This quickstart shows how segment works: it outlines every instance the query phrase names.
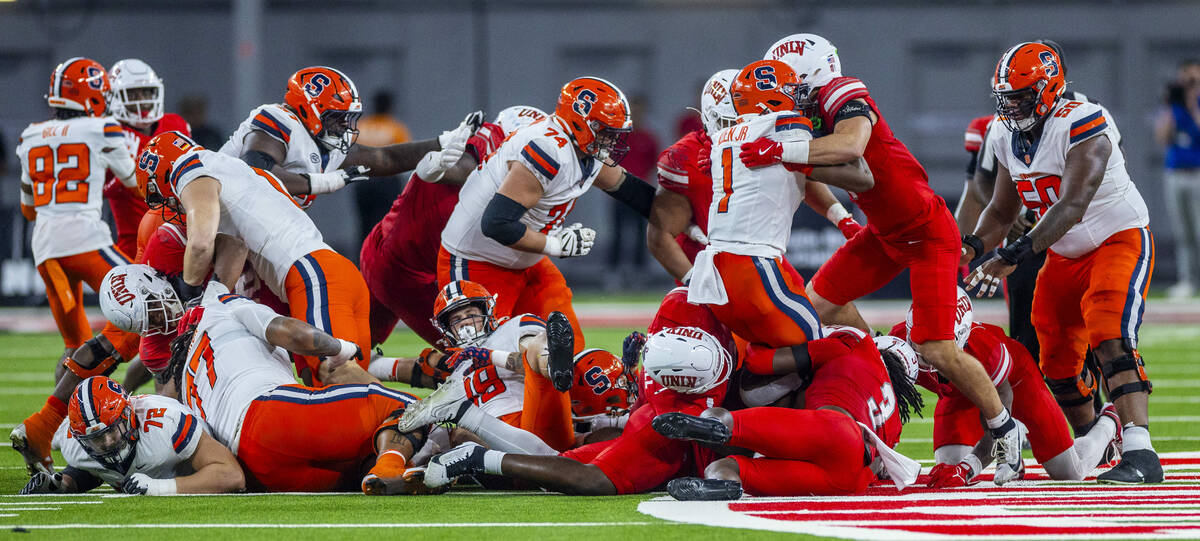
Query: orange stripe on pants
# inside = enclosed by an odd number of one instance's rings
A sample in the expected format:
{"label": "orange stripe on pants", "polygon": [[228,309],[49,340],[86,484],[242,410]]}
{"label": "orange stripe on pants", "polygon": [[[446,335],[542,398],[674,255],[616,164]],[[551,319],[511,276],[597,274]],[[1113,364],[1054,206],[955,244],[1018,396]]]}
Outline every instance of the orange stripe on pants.
{"label": "orange stripe on pants", "polygon": [[77,348],[93,335],[82,302],[82,284],[87,283],[94,291],[98,291],[104,276],[116,265],[128,263],[128,258],[115,247],[111,246],[105,249],[47,260],[36,267],[44,282],[50,308],[66,348]]}
{"label": "orange stripe on pants", "polygon": [[[285,279],[285,288],[291,316],[306,322],[338,338],[356,343],[362,349],[364,359],[358,363],[366,370],[370,357],[370,343],[369,294],[366,284],[358,270],[349,260],[332,250],[322,249],[313,252],[300,259],[289,271]],[[319,361],[316,357],[296,356],[298,370],[311,370],[314,384],[320,384],[316,378]]]}

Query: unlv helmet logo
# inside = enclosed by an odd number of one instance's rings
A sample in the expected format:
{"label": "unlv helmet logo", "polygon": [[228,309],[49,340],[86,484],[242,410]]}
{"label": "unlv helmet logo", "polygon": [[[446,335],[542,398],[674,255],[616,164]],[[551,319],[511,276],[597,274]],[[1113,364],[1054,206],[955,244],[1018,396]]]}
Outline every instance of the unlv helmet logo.
{"label": "unlv helmet logo", "polygon": [[572,109],[577,113],[584,117],[589,115],[593,105],[597,101],[597,96],[592,90],[585,89],[580,92],[572,106]]}
{"label": "unlv helmet logo", "polygon": [[778,86],[778,82],[775,75],[774,68],[768,65],[756,67],[753,73],[756,80],[756,88],[760,90],[772,90]]}
{"label": "unlv helmet logo", "polygon": [[1047,75],[1051,77],[1058,75],[1060,70],[1058,62],[1054,54],[1050,51],[1044,51],[1040,53],[1038,58],[1047,69]]}
{"label": "unlv helmet logo", "polygon": [[713,81],[706,90],[706,93],[717,103],[721,102],[727,95],[727,88],[718,81]]}
{"label": "unlv helmet logo", "polygon": [[127,275],[125,274],[119,274],[114,276],[111,282],[111,290],[113,298],[121,305],[124,305],[134,300],[134,296],[128,289],[125,283]]}
{"label": "unlv helmet logo", "polygon": [[90,66],[86,68],[87,78],[87,83],[89,87],[95,90],[102,90],[104,82],[103,70],[95,66]]}
{"label": "unlv helmet logo", "polygon": [[326,87],[332,83],[328,76],[322,73],[316,73],[311,78],[304,86],[303,89],[310,97],[315,98],[321,95],[321,94]]}

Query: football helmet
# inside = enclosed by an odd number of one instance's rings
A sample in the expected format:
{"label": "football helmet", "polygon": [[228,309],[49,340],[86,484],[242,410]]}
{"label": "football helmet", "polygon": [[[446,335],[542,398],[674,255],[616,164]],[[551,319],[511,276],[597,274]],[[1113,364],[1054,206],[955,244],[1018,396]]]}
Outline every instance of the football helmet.
{"label": "football helmet", "polygon": [[891,335],[881,335],[873,338],[876,348],[880,351],[881,355],[886,355],[891,354],[900,360],[904,367],[905,374],[911,382],[915,382],[918,376],[920,369],[920,365],[919,356],[913,348],[907,341]]}
{"label": "football helmet", "polygon": [[105,376],[93,376],[82,381],[73,392],[68,405],[69,432],[81,445],[87,454],[105,467],[118,472],[126,472],[133,461],[138,440],[138,425],[128,393],[119,383]]}
{"label": "football helmet", "polygon": [[107,74],[102,65],[95,61],[84,57],[75,57],[61,63],[54,70],[46,99],[50,107],[84,112],[88,117],[103,117],[107,110],[107,94],[110,88]]}
{"label": "football helmet", "polygon": [[711,134],[733,125],[736,121],[738,115],[734,109],[730,93],[730,87],[733,80],[738,74],[738,69],[726,69],[717,72],[711,76],[705,84],[701,95],[700,110],[701,119],[706,131]]}
{"label": "football helmet", "polygon": [[632,119],[628,100],[616,86],[606,80],[594,77],[581,77],[568,82],[563,86],[555,109],[555,115],[570,135],[579,151],[611,165],[618,163],[629,150],[624,140],[632,130]]}
{"label": "football helmet", "polygon": [[494,123],[498,125],[503,129],[505,134],[509,134],[513,133],[519,129],[544,119],[549,115],[537,108],[530,106],[518,105],[506,108],[498,113],[495,119]]}
{"label": "football helmet", "polygon": [[996,111],[1007,128],[1014,131],[1027,131],[1033,128],[1049,114],[1065,91],[1066,82],[1061,60],[1052,47],[1042,43],[1027,42],[1016,45],[1005,52],[998,63],[993,75],[992,89],[996,102]]}
{"label": "football helmet", "polygon": [[157,135],[148,141],[144,149],[138,157],[136,171],[139,189],[144,195],[149,208],[155,209],[165,206],[169,210],[179,214],[184,212],[174,188],[175,179],[173,173],[176,161],[185,154],[202,148],[189,137],[178,131],[168,131]]}
{"label": "football helmet", "polygon": [[[956,312],[956,317],[954,327],[954,332],[956,344],[960,349],[965,347],[970,335],[973,324],[973,314],[971,298],[961,287],[957,287]],[[911,333],[913,325],[913,311],[910,305],[905,322],[905,335],[911,337]],[[908,342],[914,349],[915,347],[909,338]],[[920,361],[924,364],[923,357]]]}
{"label": "football helmet", "polygon": [[757,114],[794,110],[799,102],[800,96],[800,85],[795,71],[785,63],[775,60],[759,60],[748,65],[737,74],[730,86],[733,108],[738,115]]}
{"label": "football helmet", "polygon": [[341,72],[333,68],[321,66],[313,66],[296,71],[288,80],[285,101],[293,110],[310,135],[325,148],[347,153],[358,137],[357,122],[362,113],[362,104],[357,90],[353,82]]}
{"label": "football helmet", "polygon": [[778,60],[787,64],[796,72],[799,82],[812,90],[827,84],[835,78],[841,77],[841,66],[836,47],[826,39],[814,34],[800,33],[784,37],[771,46],[764,56],[764,60]]}
{"label": "football helmet", "polygon": [[140,59],[131,58],[117,61],[109,72],[109,80],[110,88],[108,98],[112,115],[119,121],[139,129],[145,129],[161,119],[163,115],[164,89],[162,81],[150,66]]}
{"label": "football helmet", "polygon": [[716,337],[697,327],[674,327],[658,331],[649,337],[644,348],[643,369],[654,381],[667,388],[686,394],[704,393],[726,382],[734,368],[734,361],[729,352]]}
{"label": "football helmet", "polygon": [[[488,292],[486,288],[479,283],[463,280],[457,280],[449,283],[441,289],[435,301],[432,323],[442,334],[447,347],[458,348],[477,346],[495,330],[496,325],[493,313],[497,296]],[[465,316],[471,320],[468,325],[459,325],[464,318],[455,318],[455,313],[468,306],[476,306],[481,314]]]}
{"label": "football helmet", "polygon": [[141,264],[114,266],[103,278],[99,294],[101,310],[105,317],[117,327],[125,331],[146,336],[163,334],[172,336],[183,313],[183,305],[172,286],[150,266]]}
{"label": "football helmet", "polygon": [[586,349],[575,356],[574,382],[569,392],[573,417],[581,418],[610,413],[621,414],[628,410],[636,396],[632,379],[626,373],[621,359],[612,353],[601,349]]}

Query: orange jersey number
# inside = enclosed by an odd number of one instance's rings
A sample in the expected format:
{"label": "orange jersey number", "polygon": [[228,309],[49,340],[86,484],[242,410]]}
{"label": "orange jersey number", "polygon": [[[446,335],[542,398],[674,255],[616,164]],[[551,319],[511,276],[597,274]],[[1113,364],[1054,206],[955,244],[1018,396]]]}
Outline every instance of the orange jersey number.
{"label": "orange jersey number", "polygon": [[187,391],[187,404],[197,411],[203,419],[207,420],[203,405],[203,401],[199,395],[195,379],[199,370],[200,362],[204,360],[209,389],[215,386],[217,378],[214,369],[213,351],[211,347],[209,338],[205,332],[199,338],[192,356],[189,361],[187,369],[184,374],[185,383]]}
{"label": "orange jersey number", "polygon": [[[28,154],[28,174],[34,186],[34,206],[39,207],[54,203],[87,203],[89,193],[89,185],[86,181],[90,175],[90,150],[85,143],[71,143],[59,145],[56,151],[47,145],[31,148]],[[64,166],[55,174],[55,164]]]}
{"label": "orange jersey number", "polygon": [[152,426],[158,428],[162,428],[163,426],[161,422],[152,420],[155,419],[160,418],[165,416],[167,410],[164,408],[157,408],[155,409],[148,409],[146,412],[145,420],[143,424],[143,428],[144,432],[148,432]]}
{"label": "orange jersey number", "polygon": [[1030,180],[1022,179],[1016,180],[1017,189],[1021,196],[1024,205],[1028,208],[1036,211],[1040,219],[1050,207],[1059,200],[1061,192],[1061,176],[1049,175]]}
{"label": "orange jersey number", "polygon": [[718,204],[718,213],[726,213],[728,210],[729,200],[733,192],[732,179],[732,147],[726,147],[722,149],[721,162],[723,181],[723,189],[724,195],[720,200]]}
{"label": "orange jersey number", "polygon": [[464,380],[468,397],[479,407],[504,392],[507,388],[493,365],[489,365],[476,371]]}
{"label": "orange jersey number", "polygon": [[576,200],[574,200],[554,206],[548,212],[550,220],[539,232],[543,234],[548,234],[556,227],[562,223],[573,208]]}

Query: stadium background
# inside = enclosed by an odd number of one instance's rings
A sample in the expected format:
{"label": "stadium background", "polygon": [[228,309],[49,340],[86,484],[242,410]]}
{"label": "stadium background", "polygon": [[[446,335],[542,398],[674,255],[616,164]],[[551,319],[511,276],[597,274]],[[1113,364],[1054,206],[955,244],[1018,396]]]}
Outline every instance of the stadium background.
{"label": "stadium background", "polygon": [[[894,130],[927,168],[932,185],[953,207],[961,190],[965,160],[961,135],[969,119],[992,111],[988,78],[1000,53],[1016,41],[1052,38],[1063,44],[1072,87],[1102,101],[1119,121],[1130,172],[1147,200],[1159,249],[1155,288],[1173,283],[1173,237],[1161,187],[1161,152],[1151,140],[1151,118],[1178,61],[1200,51],[1200,3],[1183,1],[1012,1],[850,1],[823,5],[804,1],[563,0],[345,0],[167,0],[0,0],[0,131],[5,135],[7,162],[0,184],[0,302],[11,304],[44,303],[39,281],[28,258],[28,227],[17,211],[18,164],[11,151],[23,126],[47,117],[43,96],[51,68],[62,59],[85,54],[108,66],[120,58],[137,57],[147,61],[165,81],[166,111],[176,111],[181,96],[202,96],[208,99],[210,124],[229,134],[255,105],[282,101],[284,81],[297,68],[318,63],[339,67],[357,83],[369,113],[376,90],[391,89],[397,98],[397,115],[419,140],[454,126],[467,111],[482,107],[490,115],[511,104],[529,104],[551,111],[561,83],[576,75],[593,74],[610,79],[630,96],[644,95],[650,114],[634,120],[654,132],[661,146],[675,141],[677,122],[685,107],[697,105],[699,87],[712,72],[756,59],[778,37],[801,30],[825,35],[838,47],[846,73],[865,80]],[[571,217],[599,230],[597,248],[590,257],[559,263],[577,289],[597,289],[606,282],[610,199],[593,192],[583,198]],[[333,247],[356,258],[359,249],[353,195],[346,192],[321,197],[310,212]],[[810,212],[799,212],[789,254],[806,275],[842,242],[836,231]],[[626,288],[660,291],[669,279],[649,257],[642,273],[621,283]],[[880,296],[904,296],[908,289],[895,284]]]}

